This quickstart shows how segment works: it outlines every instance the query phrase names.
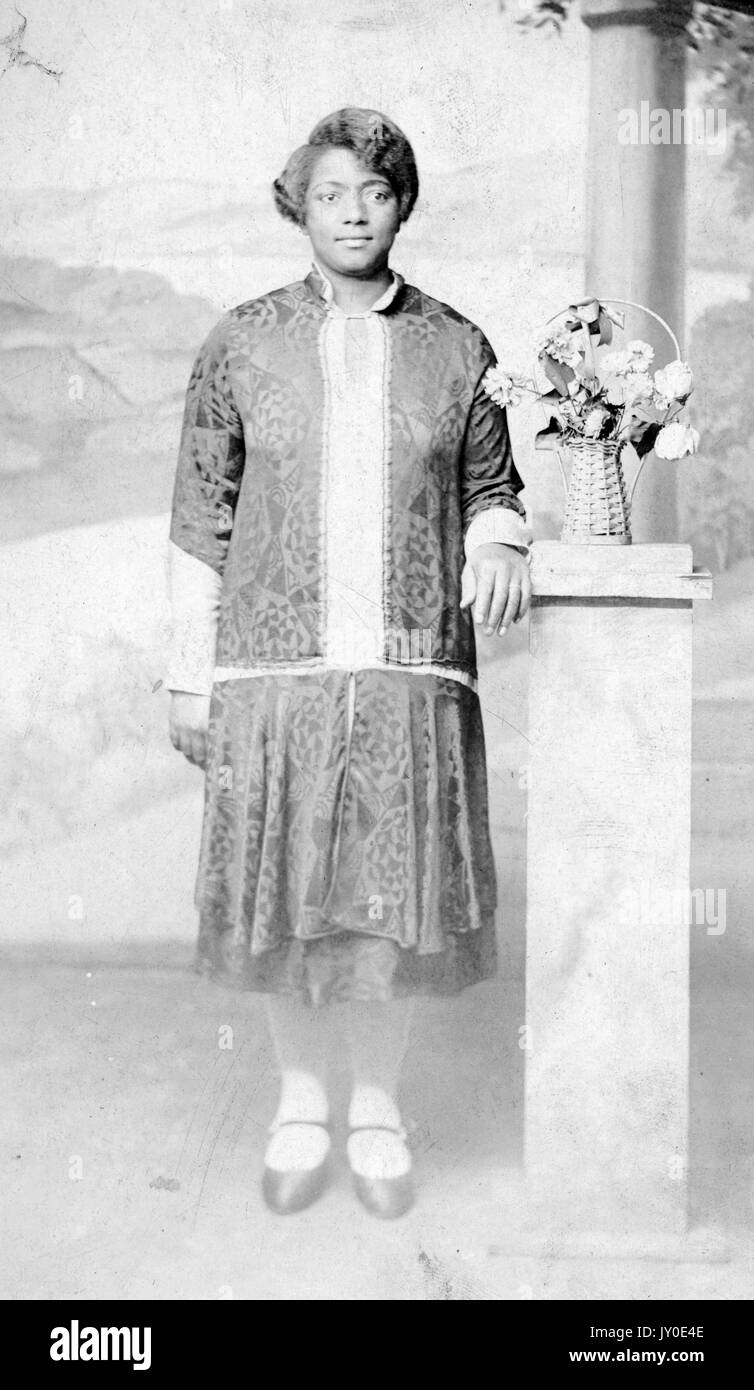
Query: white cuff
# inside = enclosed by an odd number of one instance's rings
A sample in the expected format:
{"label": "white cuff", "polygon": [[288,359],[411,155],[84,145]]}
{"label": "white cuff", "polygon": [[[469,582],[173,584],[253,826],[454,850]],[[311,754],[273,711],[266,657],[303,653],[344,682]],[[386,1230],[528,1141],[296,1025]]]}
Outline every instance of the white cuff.
{"label": "white cuff", "polygon": [[214,676],[216,638],[222,579],[212,567],[192,556],[173,543],[169,542],[168,565],[169,593],[171,612],[171,634],[165,685],[167,689],[199,694],[211,694]]}
{"label": "white cuff", "polygon": [[472,551],[480,545],[488,543],[500,543],[509,545],[526,553],[533,540],[533,536],[527,520],[510,507],[495,505],[477,514],[470,523],[464,541],[465,558],[470,558]]}

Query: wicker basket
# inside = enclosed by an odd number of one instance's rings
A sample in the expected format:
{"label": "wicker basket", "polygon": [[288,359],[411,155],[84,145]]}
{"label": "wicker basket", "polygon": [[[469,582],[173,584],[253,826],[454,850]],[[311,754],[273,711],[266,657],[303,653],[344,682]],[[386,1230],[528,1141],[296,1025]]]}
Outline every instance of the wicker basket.
{"label": "wicker basket", "polygon": [[572,462],[561,541],[572,543],[609,544],[631,544],[630,509],[621,462],[622,441],[579,439],[568,445]]}
{"label": "wicker basket", "polygon": [[[570,454],[572,467],[569,481],[560,451],[558,456],[566,497],[565,517],[561,535],[562,542],[598,544],[631,544],[630,512],[633,498],[647,455],[642,457],[630,487],[627,492],[620,456],[626,441],[577,439],[570,442],[565,451]],[[662,317],[642,304],[624,299],[591,296],[589,300],[581,300],[580,304],[595,301],[603,305],[620,305],[641,311],[660,324],[671,340],[677,360],[682,358],[681,346],[672,329]],[[570,306],[550,317],[548,324],[553,323],[574,307]]]}

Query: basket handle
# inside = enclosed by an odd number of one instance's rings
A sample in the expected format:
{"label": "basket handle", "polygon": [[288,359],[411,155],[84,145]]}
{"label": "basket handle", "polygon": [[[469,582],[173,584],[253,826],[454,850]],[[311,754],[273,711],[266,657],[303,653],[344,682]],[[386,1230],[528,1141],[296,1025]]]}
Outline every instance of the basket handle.
{"label": "basket handle", "polygon": [[566,500],[568,496],[568,480],[563,460],[562,451],[556,448],[556,452],[565,496]]}
{"label": "basket handle", "polygon": [[[637,302],[624,299],[612,298],[602,299],[597,295],[586,297],[581,303],[597,302],[599,304],[611,305],[616,304],[637,309],[647,314],[658,322],[665,329],[673,344],[678,359],[682,358],[681,348],[678,339],[670,326],[660,315],[646,306]],[[571,310],[573,306],[568,305],[546,320],[546,324],[552,323],[558,318]]]}

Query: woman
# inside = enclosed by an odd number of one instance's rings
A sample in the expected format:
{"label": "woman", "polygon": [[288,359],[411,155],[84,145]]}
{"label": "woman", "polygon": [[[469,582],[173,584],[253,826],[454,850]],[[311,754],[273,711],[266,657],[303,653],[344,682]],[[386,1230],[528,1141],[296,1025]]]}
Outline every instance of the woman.
{"label": "woman", "polygon": [[495,356],[482,332],[460,314],[405,282],[388,264],[393,241],[417,200],[418,180],[413,152],[401,130],[376,111],[346,108],[321,121],[273,185],[277,208],[310,239],[314,264],[304,279],[238,306],[223,317],[200,349],[188,387],[172,513],[171,550],[174,644],[170,677],[172,743],[206,772],[205,810],[196,896],[200,916],[198,965],[213,976],[265,994],[282,1082],[261,1184],[267,1203],[277,1212],[297,1211],[318,1197],[327,1180],[331,1142],[326,1063],[329,1024],[338,1012],[349,1040],[353,1079],[347,1151],[357,1197],[377,1216],[396,1217],[413,1203],[411,1162],[397,1097],[413,995],[456,992],[495,973],[496,880],[489,834],[484,736],[477,687],[474,623],[498,633],[523,616],[529,604],[528,530],[504,414],[481,386]]}

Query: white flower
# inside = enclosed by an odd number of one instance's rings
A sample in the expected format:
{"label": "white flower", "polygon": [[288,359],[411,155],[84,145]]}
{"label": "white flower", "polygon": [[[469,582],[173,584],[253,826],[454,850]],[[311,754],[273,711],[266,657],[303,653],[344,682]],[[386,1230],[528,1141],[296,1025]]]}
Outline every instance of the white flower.
{"label": "white flower", "polygon": [[600,362],[600,372],[603,378],[623,375],[632,369],[630,354],[626,351],[613,351],[604,355]]}
{"label": "white flower", "polygon": [[586,437],[596,437],[599,433],[603,425],[609,414],[603,407],[598,406],[592,408],[587,414],[584,419],[583,432]]}
{"label": "white flower", "polygon": [[544,352],[556,361],[575,368],[581,362],[581,353],[575,340],[570,330],[562,328],[553,331],[545,329],[539,337],[537,347],[540,354]]}
{"label": "white flower", "polygon": [[502,407],[518,405],[522,398],[522,384],[498,367],[492,367],[487,370],[482,381],[483,388],[493,401]]}
{"label": "white flower", "polygon": [[632,360],[632,370],[639,371],[647,371],[654,357],[654,350],[650,344],[643,340],[631,340],[627,345],[627,350]]}
{"label": "white flower", "polygon": [[693,377],[688,364],[678,359],[669,363],[666,367],[655,372],[654,377],[655,387],[659,397],[668,402],[685,400],[691,393],[693,386]]}
{"label": "white flower", "polygon": [[615,351],[604,354],[600,362],[600,370],[603,376],[620,376],[646,373],[654,356],[654,350],[651,345],[642,340],[631,340],[624,351]]}
{"label": "white flower", "polygon": [[648,374],[641,372],[632,372],[625,374],[616,374],[604,381],[606,400],[612,405],[620,406],[651,402],[654,392],[653,384]]}
{"label": "white flower", "polygon": [[700,437],[699,432],[687,423],[675,422],[663,427],[657,436],[654,448],[658,457],[671,460],[678,459],[697,452]]}

